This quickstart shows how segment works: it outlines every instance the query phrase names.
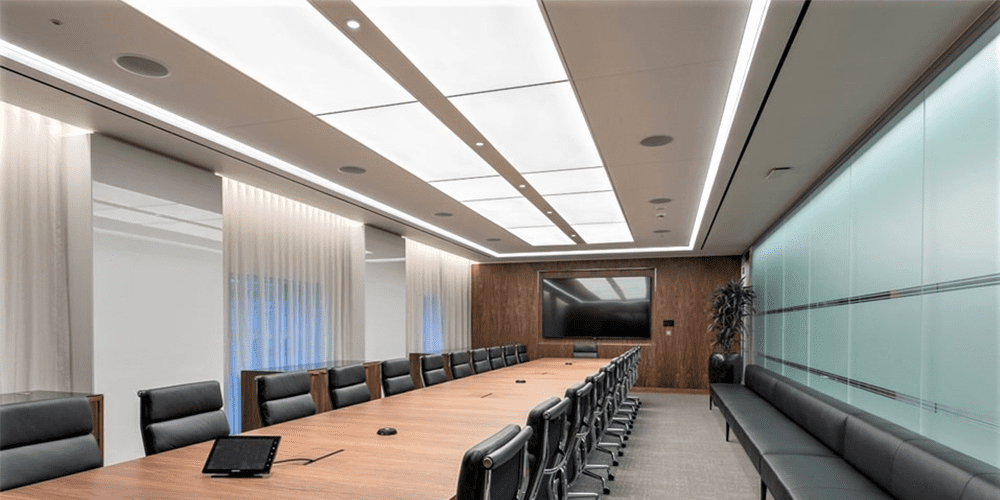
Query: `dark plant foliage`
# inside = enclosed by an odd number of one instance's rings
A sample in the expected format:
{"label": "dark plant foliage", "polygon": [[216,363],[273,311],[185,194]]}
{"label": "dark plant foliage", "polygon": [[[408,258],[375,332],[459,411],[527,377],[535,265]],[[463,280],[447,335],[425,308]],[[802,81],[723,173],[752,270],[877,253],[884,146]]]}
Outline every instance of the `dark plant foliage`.
{"label": "dark plant foliage", "polygon": [[747,325],[745,319],[755,312],[754,306],[755,292],[752,287],[744,286],[741,280],[736,279],[714,289],[711,299],[712,303],[710,317],[711,323],[708,329],[713,332],[712,346],[719,346],[726,355],[733,352],[732,348],[738,338],[742,339]]}

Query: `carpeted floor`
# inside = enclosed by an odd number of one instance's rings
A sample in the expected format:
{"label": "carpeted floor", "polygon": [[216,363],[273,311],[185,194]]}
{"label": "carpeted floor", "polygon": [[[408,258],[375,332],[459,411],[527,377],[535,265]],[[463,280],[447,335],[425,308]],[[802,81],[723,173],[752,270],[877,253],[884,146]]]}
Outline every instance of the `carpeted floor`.
{"label": "carpeted floor", "polygon": [[[610,482],[611,493],[600,497],[606,499],[759,500],[759,476],[743,449],[733,436],[729,442],[725,441],[725,422],[718,409],[708,410],[708,396],[689,395],[638,393],[643,402],[636,425],[625,453],[615,471],[615,480]],[[600,482],[583,476],[570,491],[600,491]],[[607,454],[600,453],[591,458],[597,463],[608,463],[610,459]]]}

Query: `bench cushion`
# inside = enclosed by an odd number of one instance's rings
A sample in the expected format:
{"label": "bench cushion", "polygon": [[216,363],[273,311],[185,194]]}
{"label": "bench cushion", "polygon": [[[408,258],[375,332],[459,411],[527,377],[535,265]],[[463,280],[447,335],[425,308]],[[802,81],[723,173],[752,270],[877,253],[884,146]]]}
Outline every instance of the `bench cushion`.
{"label": "bench cushion", "polygon": [[973,477],[966,486],[961,498],[961,500],[994,500],[1000,497],[1000,473],[991,473],[989,474],[983,474]]}
{"label": "bench cushion", "polygon": [[[892,462],[891,482],[893,495],[902,499],[933,498],[939,500],[960,500],[967,485],[974,476],[996,472],[995,468],[990,465],[930,439],[920,439],[901,443]],[[996,489],[991,498],[1000,498],[1000,489]]]}
{"label": "bench cushion", "polygon": [[885,490],[891,490],[891,476],[894,458],[897,450],[902,443],[909,440],[921,439],[921,436],[898,425],[876,416],[866,413],[859,413],[848,418],[845,430],[844,459]]}
{"label": "bench cushion", "polygon": [[843,455],[845,430],[847,418],[852,413],[846,408],[833,402],[831,398],[803,385],[790,381],[782,381],[775,385],[772,398],[774,403],[779,409],[796,423],[833,450],[839,455]]}
{"label": "bench cushion", "polygon": [[790,454],[768,454],[763,457],[760,471],[761,479],[776,500],[808,499],[851,500],[888,500],[894,498],[875,485],[840,457],[830,456],[817,456]]}
{"label": "bench cushion", "polygon": [[832,451],[765,401],[759,399],[757,404],[745,403],[731,408],[734,422],[731,426],[755,467],[760,470],[761,456],[770,453],[787,453],[807,455],[832,456]]}

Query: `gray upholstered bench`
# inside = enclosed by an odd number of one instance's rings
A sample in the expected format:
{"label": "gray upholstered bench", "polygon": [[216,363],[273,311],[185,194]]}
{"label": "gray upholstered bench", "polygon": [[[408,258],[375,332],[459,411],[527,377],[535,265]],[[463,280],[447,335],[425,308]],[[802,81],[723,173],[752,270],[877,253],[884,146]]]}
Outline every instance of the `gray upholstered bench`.
{"label": "gray upholstered bench", "polygon": [[806,499],[835,500],[923,499],[946,500],[1000,500],[1000,469],[971,457],[757,365],[747,366],[743,384],[712,384],[709,403],[718,406],[727,423],[726,440],[732,430],[761,477],[761,499],[769,489],[777,500]]}

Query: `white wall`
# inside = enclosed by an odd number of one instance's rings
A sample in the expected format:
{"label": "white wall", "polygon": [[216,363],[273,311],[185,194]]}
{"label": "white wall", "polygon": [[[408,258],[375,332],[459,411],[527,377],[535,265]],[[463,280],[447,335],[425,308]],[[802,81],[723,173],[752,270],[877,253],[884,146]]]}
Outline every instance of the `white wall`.
{"label": "white wall", "polygon": [[379,230],[370,226],[365,226],[365,233],[367,253],[365,275],[365,361],[375,361],[406,356],[406,326],[405,242],[400,236]]}
{"label": "white wall", "polygon": [[[140,457],[144,455],[139,426],[137,390],[204,380],[223,381],[224,371],[223,329],[224,325],[223,262],[220,244],[186,235],[172,237],[170,232],[103,218],[94,211],[94,391],[105,396],[105,464],[111,464]],[[93,180],[221,214],[221,183],[214,175],[154,154],[97,136],[92,146]]]}

